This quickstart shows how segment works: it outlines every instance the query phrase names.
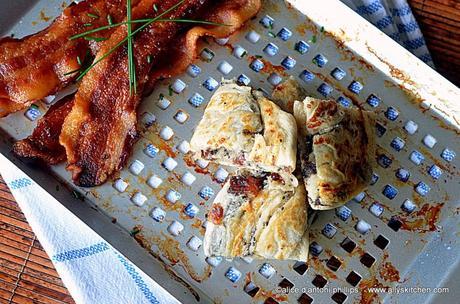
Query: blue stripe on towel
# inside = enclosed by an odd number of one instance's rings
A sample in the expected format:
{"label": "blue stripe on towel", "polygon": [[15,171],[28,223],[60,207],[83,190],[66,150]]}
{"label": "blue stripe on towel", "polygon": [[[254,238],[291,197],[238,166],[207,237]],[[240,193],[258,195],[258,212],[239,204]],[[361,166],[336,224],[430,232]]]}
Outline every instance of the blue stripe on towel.
{"label": "blue stripe on towel", "polygon": [[426,63],[428,62],[432,62],[432,58],[430,54],[428,53],[425,54],[418,57],[422,60],[422,61]]}
{"label": "blue stripe on towel", "polygon": [[423,37],[420,37],[415,39],[404,41],[403,44],[407,49],[413,49],[411,50],[417,49],[425,45],[425,41],[424,41]]}
{"label": "blue stripe on towel", "polygon": [[390,33],[389,37],[398,42],[400,42],[401,38],[400,39],[400,34],[399,32],[395,32],[391,34]]}
{"label": "blue stripe on towel", "polygon": [[14,180],[8,184],[11,190],[21,189],[22,188],[32,185],[32,183],[30,179],[28,178],[22,178]]}
{"label": "blue stripe on towel", "polygon": [[411,14],[411,10],[409,6],[410,5],[406,5],[400,8],[390,8],[390,11],[393,16],[399,16],[397,17],[405,16]]}
{"label": "blue stripe on towel", "polygon": [[393,18],[390,16],[386,16],[376,22],[375,24],[379,29],[383,29],[387,27],[388,26],[393,23]]}
{"label": "blue stripe on towel", "polygon": [[370,15],[375,13],[380,10],[384,8],[383,7],[379,0],[376,0],[371,3],[367,5],[364,5],[358,6],[356,12],[361,15],[366,14]]}
{"label": "blue stripe on towel", "polygon": [[58,262],[62,262],[81,258],[86,257],[100,253],[105,251],[109,249],[109,245],[105,242],[101,242],[84,248],[71,250],[53,255],[52,260]]}
{"label": "blue stripe on towel", "polygon": [[415,31],[415,30],[419,29],[419,27],[416,21],[412,21],[405,24],[397,24],[398,31],[401,33],[406,33]]}
{"label": "blue stripe on towel", "polygon": [[159,302],[154,295],[150,290],[147,285],[139,274],[131,263],[125,258],[119,254],[115,252],[116,255],[131,277],[135,283],[139,288],[144,295],[147,300],[152,304],[159,304]]}

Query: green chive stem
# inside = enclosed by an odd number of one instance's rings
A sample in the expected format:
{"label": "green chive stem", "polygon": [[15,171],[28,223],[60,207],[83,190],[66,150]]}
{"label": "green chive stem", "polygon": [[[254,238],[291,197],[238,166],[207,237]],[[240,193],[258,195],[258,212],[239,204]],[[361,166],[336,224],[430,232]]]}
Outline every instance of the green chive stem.
{"label": "green chive stem", "polygon": [[[83,78],[89,71],[90,70],[101,61],[108,57],[111,54],[120,46],[124,44],[128,39],[126,36],[123,40],[118,43],[111,49],[109,51],[94,62],[77,77],[77,81]],[[130,37],[134,36],[136,34],[140,31],[142,30],[152,23],[156,21],[166,14],[173,10],[182,4],[185,0],[182,0],[177,3],[166,10],[155,18],[152,19],[137,29],[133,32],[132,33]]]}
{"label": "green chive stem", "polygon": [[97,37],[85,36],[84,39],[90,41],[94,41],[98,42],[107,40],[109,38],[101,37]]}
{"label": "green chive stem", "polygon": [[136,93],[136,76],[134,59],[133,52],[132,30],[131,15],[132,14],[131,9],[131,0],[127,0],[127,22],[128,22],[127,26],[128,48],[128,62],[129,78],[130,90],[130,94],[132,94],[133,90],[135,95]]}
{"label": "green chive stem", "polygon": [[73,74],[80,71],[80,69],[77,69],[63,74],[65,76]]}
{"label": "green chive stem", "polygon": [[[222,26],[230,26],[230,25],[219,23],[212,22],[203,20],[181,19],[158,19],[154,21],[157,22],[168,22],[189,23],[193,23],[209,25]],[[74,40],[97,32],[115,27],[122,25],[128,24],[128,22],[119,22],[121,23],[117,23],[109,25],[104,26],[84,32],[75,35],[70,37],[69,40]],[[155,18],[151,19],[142,19],[132,20],[131,23],[144,23],[149,22],[155,19]]]}

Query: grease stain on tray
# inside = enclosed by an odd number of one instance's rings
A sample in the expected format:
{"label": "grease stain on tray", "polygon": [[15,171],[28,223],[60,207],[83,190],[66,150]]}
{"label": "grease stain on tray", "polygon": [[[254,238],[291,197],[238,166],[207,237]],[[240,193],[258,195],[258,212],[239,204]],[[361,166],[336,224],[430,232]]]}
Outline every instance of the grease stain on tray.
{"label": "grease stain on tray", "polygon": [[[185,188],[183,198],[189,198],[184,194],[194,189],[180,183],[180,174],[173,172],[168,172],[166,177],[160,165],[158,169],[164,182],[157,190],[146,186],[146,181],[144,177],[158,172],[143,171],[143,176],[134,176],[130,175],[124,178],[130,185],[125,193],[111,196],[107,195],[107,191],[91,192],[95,198],[99,198],[98,204],[117,221],[114,217],[119,217],[119,222],[129,221],[131,225],[123,227],[134,227],[131,232],[136,240],[153,255],[172,276],[192,292],[196,300],[200,300],[198,294],[191,285],[178,276],[175,272],[179,267],[189,274],[196,282],[204,282],[212,273],[211,267],[201,259],[201,263],[195,264],[194,257],[200,253],[192,253],[179,242],[183,236],[176,239],[156,230],[164,228],[172,218],[180,218],[187,227],[196,235],[204,235],[203,219],[187,217],[183,211],[185,202],[180,200],[175,203],[168,202],[164,196],[169,189],[173,188],[181,192]],[[402,212],[399,205],[385,200],[381,202],[385,207],[385,215],[380,219],[384,220],[375,225],[378,229],[371,231],[371,236],[364,237],[356,232],[349,224],[357,221],[358,217],[352,215],[348,222],[331,222],[341,231],[345,231],[357,245],[351,253],[341,251],[341,255],[335,255],[326,246],[324,251],[328,257],[334,255],[342,261],[341,268],[337,274],[328,269],[325,262],[329,259],[312,258],[308,263],[311,267],[313,272],[323,273],[332,283],[334,279],[340,284],[342,270],[352,266],[351,257],[358,258],[368,251],[369,239],[381,226],[386,224],[388,214],[397,215],[402,222],[402,230],[417,232],[421,234],[400,233],[404,236],[410,236],[405,242],[413,247],[418,243],[426,244],[428,240],[418,238],[429,236],[422,233],[438,230],[437,223],[441,217],[442,204],[428,204],[426,199],[414,193],[413,201],[422,208],[408,215]],[[337,47],[335,61],[345,69],[348,68],[349,75],[363,84],[368,80],[372,83],[372,77],[381,77],[380,73],[370,64],[360,56],[354,53],[346,46],[349,41],[359,39],[348,37],[342,29],[336,33],[321,29],[316,24],[294,12],[288,11],[287,18],[293,17],[297,22],[289,28],[302,35],[301,39],[305,40],[314,36],[319,39],[315,42],[310,41],[312,48],[321,51],[321,46]],[[204,169],[198,166],[193,159],[191,154],[181,155],[175,148],[180,139],[175,135],[171,140],[165,141],[158,134],[161,127],[156,123],[140,132],[141,137],[149,141],[163,152],[154,160],[161,163],[165,156],[178,158],[179,166],[183,165],[180,161],[181,157],[189,168],[182,168],[208,176],[214,180],[213,173],[219,167],[211,163]],[[361,289],[368,287],[385,287],[382,282],[391,286],[389,282],[397,282],[401,280],[399,270],[390,261],[389,254],[384,251],[381,257],[375,256],[378,261],[366,271],[365,275],[359,285]],[[383,84],[392,92],[401,91],[408,96],[399,97],[403,100],[408,99],[411,104],[415,105],[429,118],[429,108],[421,106],[424,100],[413,87],[418,85],[401,71],[390,65],[391,76],[395,78],[393,82],[383,79]],[[266,65],[259,76],[254,76],[252,83],[266,85],[265,74],[275,72],[285,77],[291,72],[258,56],[245,56],[247,60],[259,59]],[[318,78],[333,85],[335,89],[359,107],[363,107],[363,96],[356,97],[348,91],[347,87],[333,79],[329,79],[329,74],[324,69],[323,73],[314,73]],[[147,214],[153,207],[152,203],[160,205],[167,211],[171,211],[171,218],[167,218],[163,223],[156,224]],[[423,150],[417,146],[427,159],[431,160],[443,170],[450,173],[446,178],[453,179],[458,172],[456,168],[449,164],[439,163],[432,151]],[[285,295],[279,295],[264,289],[257,292],[256,300],[262,302],[267,298],[272,298],[278,302],[292,300]],[[139,189],[139,184],[142,192],[148,196],[148,202],[141,208],[134,206],[130,201],[130,196]],[[403,133],[398,133],[402,130],[397,126],[397,123],[380,122],[393,134],[397,133],[409,146],[418,145]],[[216,301],[225,303],[226,297],[232,297],[237,291],[242,293],[240,282],[232,285],[228,289],[224,287]],[[248,270],[242,265],[240,271],[246,272],[246,280],[261,281],[257,286],[267,285],[263,278],[257,275],[252,276],[254,269]],[[379,295],[371,294],[363,290],[361,294],[361,303],[373,303],[381,301]],[[280,5],[269,0],[268,13],[273,16],[282,10]],[[279,274],[288,275],[293,268],[287,264],[280,264],[275,267]],[[376,191],[366,191],[366,198],[359,204],[363,208],[367,208],[372,201],[379,201],[368,194]],[[443,120],[433,116],[440,126],[445,129],[452,130],[458,134],[459,130],[452,128]],[[200,206],[201,214],[205,213],[211,201],[192,202]],[[413,188],[414,184],[412,180],[404,184],[395,180],[395,184],[398,188],[409,187]],[[254,29],[260,33],[257,17],[246,29]],[[321,239],[321,229],[312,229],[311,232],[316,236],[311,239]],[[443,194],[439,181],[437,185],[432,187],[432,191],[436,190],[440,198]],[[283,48],[293,49],[292,40],[285,43]],[[179,102],[181,97],[172,97],[171,102]],[[442,201],[447,202],[451,200],[446,193]],[[394,166],[401,164],[396,157],[393,161]],[[262,50],[254,51],[249,47],[251,54],[257,54]],[[229,43],[225,46],[229,51],[233,48]],[[117,198],[122,198],[124,202],[116,202]],[[458,216],[459,208],[452,213]],[[144,227],[138,223],[150,223]],[[396,154],[383,151],[389,156]],[[328,49],[324,48],[325,55],[334,56],[326,53]],[[144,218],[136,215],[144,213]],[[145,217],[150,222],[142,222]],[[401,268],[402,274],[407,268]],[[199,265],[195,270],[192,265]],[[44,19],[48,18],[43,11]],[[216,270],[215,278],[220,270]],[[241,265],[235,260],[236,266]],[[404,83],[398,85],[398,80]],[[153,110],[159,110],[154,105]],[[206,183],[211,182],[206,177]],[[387,174],[394,174],[393,170]],[[315,302],[323,300],[318,298]],[[207,47],[212,47],[210,42]],[[277,29],[280,24],[276,23]],[[394,262],[396,257],[392,256]],[[426,176],[426,172],[421,173]],[[303,279],[307,280],[306,275]],[[278,283],[273,281],[269,283]],[[203,268],[202,272],[198,271]]]}
{"label": "grease stain on tray", "polygon": [[39,21],[32,21],[32,25],[34,26],[38,24],[40,21],[45,22],[49,22],[50,21],[52,17],[46,15],[44,10],[41,10],[39,14],[39,18],[38,19]]}
{"label": "grease stain on tray", "polygon": [[374,293],[369,291],[369,288],[388,288],[390,287],[384,285],[374,277],[371,277],[367,279],[364,279],[358,284],[361,294],[360,304],[368,304],[379,303],[381,302],[378,293]]}
{"label": "grease stain on tray", "polygon": [[267,74],[275,72],[283,76],[287,76],[287,74],[285,68],[281,66],[272,64],[271,62],[265,59],[261,58],[260,59],[257,55],[253,56],[252,55],[247,57],[248,62],[252,62],[252,61],[257,59],[263,62],[264,66],[262,70],[260,71]]}
{"label": "grease stain on tray", "polygon": [[190,154],[190,152],[185,155],[184,155],[183,159],[185,163],[188,167],[194,168],[194,171],[200,174],[207,175],[211,174],[210,170],[214,171],[217,170],[218,166],[217,165],[213,163],[209,163],[209,164],[206,168],[202,168],[196,164],[196,163],[191,152]]}
{"label": "grease stain on tray", "polygon": [[248,272],[245,276],[244,286],[245,286],[251,282],[257,287],[251,292],[249,293],[252,298],[254,303],[255,302],[262,301],[266,299],[271,298],[279,302],[289,301],[287,295],[277,293],[272,290],[268,290],[261,287],[261,286],[265,284],[261,284],[257,281],[259,280],[258,276],[253,276],[253,272]]}
{"label": "grease stain on tray", "polygon": [[187,255],[181,248],[181,244],[177,241],[163,234],[162,233],[163,238],[156,236],[152,237],[152,243],[156,245],[159,249],[161,253],[164,257],[168,259],[172,266],[177,265],[183,268],[190,276],[195,281],[200,283],[209,278],[212,274],[212,268],[210,265],[206,265],[200,274],[195,270],[190,261]]}
{"label": "grease stain on tray", "polygon": [[[191,278],[200,283],[209,278],[212,274],[212,268],[208,264],[203,271],[203,275],[199,275],[192,266],[188,257],[180,248],[180,244],[175,240],[161,233],[162,237],[156,236],[152,236],[148,237],[144,235],[141,228],[140,233],[137,233],[132,237],[156,259],[160,262],[163,267],[173,278],[175,280],[186,287],[192,294],[197,301],[200,302],[200,297],[198,293],[190,284],[179,276],[171,267],[177,264],[189,274]],[[152,245],[156,245],[161,251],[162,255],[152,249]],[[166,258],[170,262],[166,262],[162,257]]]}
{"label": "grease stain on tray", "polygon": [[201,225],[203,225],[203,221],[199,219],[194,219],[193,223],[190,225],[199,231],[201,235],[204,235],[205,233],[205,228]]}
{"label": "grease stain on tray", "polygon": [[325,264],[317,257],[310,257],[308,261],[307,262],[308,266],[315,270],[317,272],[323,275],[327,278],[333,280],[338,280],[338,278],[336,274],[330,270],[326,268]]}
{"label": "grease stain on tray", "polygon": [[339,32],[335,32],[326,30],[323,32],[325,36],[330,37],[332,42],[336,44],[338,50],[341,56],[341,61],[346,62],[350,61],[358,63],[358,68],[363,71],[375,72],[375,69],[373,65],[369,63],[363,58],[361,56],[357,55],[350,50],[346,45],[348,43],[354,39],[350,38],[341,28]]}
{"label": "grease stain on tray", "polygon": [[[173,149],[168,142],[164,140],[160,137],[158,133],[159,133],[158,127],[156,124],[152,126],[141,135],[148,140],[161,151],[162,151],[168,156],[174,158],[178,155],[177,154]],[[174,139],[169,140],[174,143]]]}
{"label": "grease stain on tray", "polygon": [[398,216],[402,224],[400,229],[414,232],[423,233],[436,231],[438,230],[437,223],[440,217],[441,209],[445,203],[440,203],[433,205],[427,203],[422,206],[420,210],[414,212],[413,215],[407,216]]}
{"label": "grease stain on tray", "polygon": [[383,256],[383,260],[380,265],[379,270],[380,277],[386,281],[393,282],[400,282],[400,274],[396,267],[389,261],[388,260],[389,256],[388,252],[385,252]]}

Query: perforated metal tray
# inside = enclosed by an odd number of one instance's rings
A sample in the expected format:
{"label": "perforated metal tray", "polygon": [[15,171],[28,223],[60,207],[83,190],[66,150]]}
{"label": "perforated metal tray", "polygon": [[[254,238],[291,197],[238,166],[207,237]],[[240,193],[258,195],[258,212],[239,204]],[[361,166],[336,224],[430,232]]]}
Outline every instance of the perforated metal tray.
{"label": "perforated metal tray", "polygon": [[[0,149],[4,154],[135,263],[184,303],[201,302],[233,303],[262,302],[269,298],[278,302],[329,303],[343,299],[348,303],[386,302],[390,303],[415,302],[448,303],[457,296],[460,228],[458,217],[460,210],[459,163],[459,110],[460,94],[458,89],[339,2],[334,0],[284,2],[267,0],[258,16],[227,41],[203,41],[201,56],[186,73],[158,85],[154,93],[143,101],[139,112],[141,136],[125,169],[112,181],[92,189],[75,188],[63,165],[51,168],[52,175],[33,165],[16,159],[10,152],[12,140],[22,138],[31,133],[35,123],[24,116],[38,118],[50,106],[40,102],[37,107],[0,120],[0,128],[4,134]],[[212,164],[202,168],[186,154],[187,143],[211,95],[212,79],[219,82],[222,77],[234,78],[270,93],[274,84],[292,74],[310,94],[317,97],[327,95],[343,104],[375,111],[378,115],[378,162],[373,183],[368,189],[341,209],[314,213],[311,217],[311,256],[307,262],[237,259],[231,260],[205,259],[201,248],[192,249],[203,237],[207,209],[222,184],[218,178],[226,175],[224,169]],[[56,16],[62,8],[60,1],[44,0],[28,4],[21,17],[3,16],[13,27],[8,30],[2,22],[1,33],[20,36],[38,31],[47,24],[39,18],[41,12],[50,17]],[[419,290],[372,294],[365,290],[369,287],[450,287],[449,293],[424,293]],[[21,11],[21,2],[2,1],[0,12]],[[113,187],[118,177],[129,185],[122,194]],[[74,189],[84,194],[86,203],[71,199],[69,193]],[[138,191],[148,199],[140,206],[134,205],[132,198]],[[142,163],[144,168],[137,176],[128,168],[134,162]],[[185,185],[181,180],[186,172],[197,178],[191,186]],[[152,175],[163,181],[156,190],[147,184]],[[125,237],[134,229],[141,230],[135,237],[142,247]],[[69,192],[55,192],[55,185],[62,182],[68,185]],[[178,163],[170,172],[163,164],[168,157]],[[178,236],[173,235],[178,222],[184,227]],[[279,285],[291,288],[287,294],[278,289]],[[172,131],[174,135],[169,140],[160,136]],[[326,289],[314,290],[323,285]],[[116,225],[109,222],[116,218]]]}

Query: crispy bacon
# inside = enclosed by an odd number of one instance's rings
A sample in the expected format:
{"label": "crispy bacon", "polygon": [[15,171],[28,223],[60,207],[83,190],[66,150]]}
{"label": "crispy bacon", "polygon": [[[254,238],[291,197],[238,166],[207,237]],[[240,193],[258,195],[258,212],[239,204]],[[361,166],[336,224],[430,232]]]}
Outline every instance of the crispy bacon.
{"label": "crispy bacon", "polygon": [[[111,175],[123,166],[123,161],[131,151],[136,132],[136,111],[142,92],[160,77],[167,77],[184,70],[189,63],[196,57],[196,40],[203,35],[219,37],[227,36],[237,29],[250,17],[256,14],[260,7],[260,0],[217,1],[203,0],[187,0],[168,17],[202,19],[229,24],[232,26],[197,26],[187,30],[187,24],[172,22],[154,23],[134,37],[134,51],[138,84],[136,95],[130,95],[129,88],[126,48],[120,48],[96,66],[85,76],[75,97],[75,103],[70,114],[66,117],[60,138],[61,144],[65,147],[68,163],[68,170],[72,171],[74,183],[81,186],[93,186],[102,184]],[[144,0],[132,10],[133,19],[153,17],[152,0]],[[98,55],[105,54],[110,47],[125,37],[127,29],[123,26],[113,33],[109,41],[103,45]],[[174,5],[178,1],[166,0],[157,5],[160,12]],[[178,48],[171,55],[171,45],[181,45],[182,41],[186,44]],[[151,56],[151,65],[146,59]],[[149,72],[153,66],[153,73]]]}
{"label": "crispy bacon", "polygon": [[[102,183],[114,171],[119,169],[129,155],[136,136],[134,124],[135,118],[132,111],[136,108],[138,101],[129,102],[133,107],[129,108],[130,116],[121,109],[111,111],[118,114],[119,119],[116,126],[101,118],[97,120],[98,116],[109,117],[110,111],[102,111],[104,106],[117,107],[115,95],[104,95],[108,100],[100,102],[86,102],[82,102],[83,108],[77,106],[73,109],[75,116],[66,120],[68,122],[61,138],[68,149],[68,153],[78,157],[80,161],[69,162],[69,169],[73,170],[76,183],[89,186]],[[155,61],[162,63],[154,65],[143,93],[149,92],[158,79],[172,76],[182,72],[196,56],[196,43],[198,38],[204,35],[223,38],[231,34],[260,9],[260,0],[242,0],[234,1],[226,0],[221,1],[205,14],[196,14],[201,19],[223,23],[232,26],[208,27],[196,26],[175,36],[175,43],[165,43],[163,50],[157,50],[159,60]],[[54,164],[59,160],[53,156],[53,149],[48,149],[45,145],[55,146],[55,136],[51,133],[36,131],[41,136],[31,136],[17,145],[23,150],[14,149],[22,156],[38,158]],[[83,82],[88,86],[82,85],[82,97],[87,98],[93,88],[96,94],[104,94],[97,86],[98,80],[105,81],[105,88],[112,86],[102,77],[115,67],[123,56],[122,65],[127,69],[125,63],[126,59],[124,50],[118,57],[104,60],[106,66],[102,69],[103,61],[94,70],[100,69],[95,75],[86,77]],[[90,141],[85,141],[83,136],[89,136],[88,133],[79,132],[79,127],[85,125],[86,130],[90,133],[86,121],[89,117],[79,120],[80,110],[97,110],[91,118],[95,120],[91,123],[97,126],[94,130],[103,130],[102,134],[106,134],[105,143],[97,140],[93,146]],[[119,30],[118,34],[114,33],[107,45],[99,54],[102,54],[124,37],[125,30]],[[50,129],[54,123],[53,130],[60,130],[62,121],[55,119],[48,119],[54,116],[48,113],[44,119]],[[104,77],[117,79],[126,89],[127,76],[120,71],[120,75],[110,73]],[[133,11],[140,15],[142,7],[147,10],[153,1],[143,1],[141,5]],[[137,65],[145,64],[136,52]],[[79,146],[78,154],[74,152],[74,144]],[[73,104],[73,100],[66,100],[61,103]],[[81,148],[80,141],[85,144],[89,148]],[[73,134],[80,139],[72,141]],[[47,135],[52,137],[47,141],[43,138]],[[57,108],[51,107],[50,111],[54,112]],[[100,154],[96,151],[103,151],[107,154]],[[108,157],[110,153],[114,153],[114,157]],[[120,128],[124,130],[116,134],[115,130],[120,131]],[[102,147],[98,150],[97,146],[102,143]],[[169,56],[163,56],[167,50]],[[117,151],[110,149],[117,146]],[[167,3],[163,6],[167,8]],[[115,84],[113,88],[118,88]],[[132,128],[127,128],[128,124]],[[98,175],[98,171],[103,173]],[[37,145],[40,149],[36,149]]]}
{"label": "crispy bacon", "polygon": [[248,20],[257,14],[261,6],[261,0],[222,0],[218,1],[213,1],[213,4],[200,19],[210,21],[227,25],[228,26],[195,26],[183,34],[179,36],[168,52],[170,54],[163,59],[161,64],[155,67],[152,71],[147,85],[145,91],[149,93],[158,79],[169,78],[181,73],[186,70],[188,66],[197,56],[198,39],[205,36],[217,38],[224,38],[235,32]]}
{"label": "crispy bacon", "polygon": [[[76,4],[70,5],[49,27],[38,33],[20,39],[4,38],[0,40],[0,117],[2,117],[25,108],[34,102],[55,93],[74,80],[78,73],[66,74],[80,68],[77,56],[83,61],[88,51],[95,54],[101,44],[83,39],[68,40],[73,35],[109,24],[106,16],[110,15],[114,23],[123,21],[126,14],[126,0],[87,0]],[[107,37],[114,30],[110,29],[96,33],[91,37]],[[133,6],[141,0],[133,0]]]}
{"label": "crispy bacon", "polygon": [[14,143],[13,150],[18,156],[35,159],[39,159],[49,164],[56,164],[65,160],[66,159],[65,150],[59,143],[59,136],[61,132],[62,125],[66,116],[70,113],[73,105],[73,95],[66,97],[52,105],[45,115],[37,122],[37,125],[32,134],[27,138]]}
{"label": "crispy bacon", "polygon": [[224,211],[222,206],[218,203],[214,203],[212,206],[210,211],[208,215],[208,218],[213,224],[218,225],[222,224],[224,215]]}
{"label": "crispy bacon", "polygon": [[235,176],[232,176],[230,180],[230,186],[227,192],[235,195],[257,196],[259,192],[263,189],[265,180],[267,176],[261,176],[257,177],[248,175],[249,176],[243,175],[239,175]]}
{"label": "crispy bacon", "polygon": [[[75,97],[75,103],[71,112],[65,120],[60,138],[61,144],[65,147],[68,161],[68,170],[72,171],[73,179],[76,184],[82,186],[92,186],[101,184],[115,171],[121,168],[123,155],[131,148],[129,144],[132,140],[126,139],[136,137],[136,113],[137,105],[140,99],[140,94],[132,94],[130,90],[126,46],[119,48],[94,68],[85,76]],[[169,22],[152,24],[133,39],[138,93],[142,92],[153,62],[160,60],[167,46],[177,34],[184,24]],[[193,17],[202,6],[202,2],[198,0],[189,0],[170,14],[170,18],[180,18]],[[154,2],[150,0],[144,0],[133,10],[132,15],[133,19],[154,17],[157,13],[151,8]],[[121,26],[112,35],[109,41],[103,45],[96,59],[105,54],[115,45],[124,39],[126,35],[126,26]],[[166,0],[157,6],[160,12],[176,4],[176,0]],[[147,56],[151,56],[151,61],[147,60]]]}

